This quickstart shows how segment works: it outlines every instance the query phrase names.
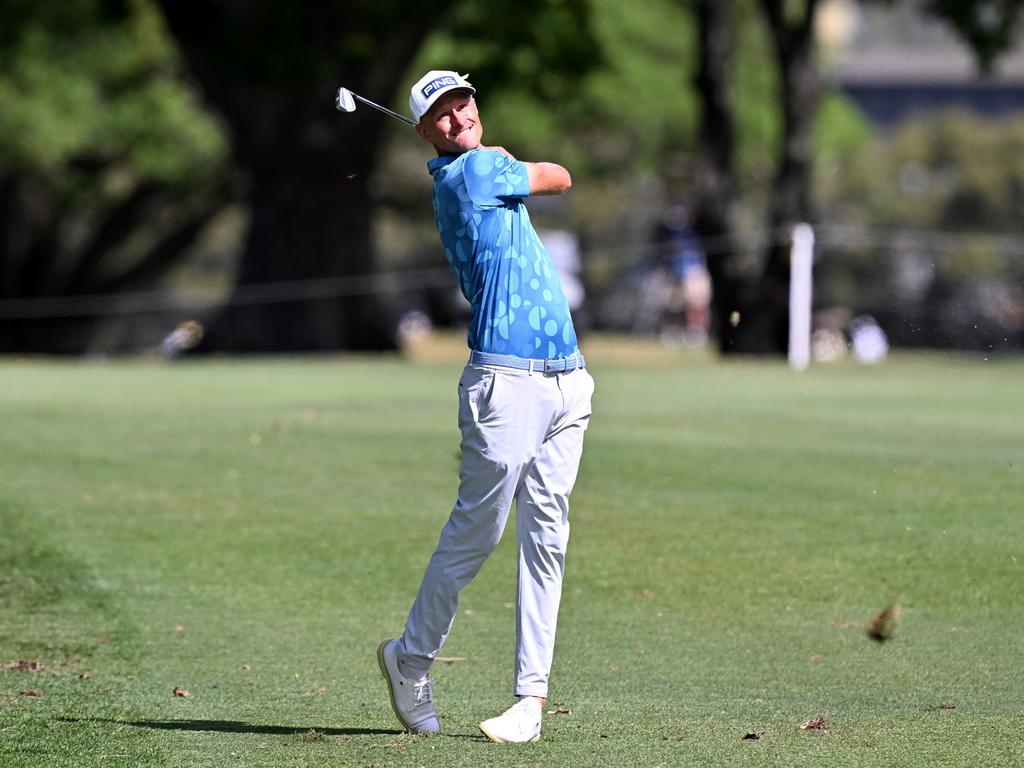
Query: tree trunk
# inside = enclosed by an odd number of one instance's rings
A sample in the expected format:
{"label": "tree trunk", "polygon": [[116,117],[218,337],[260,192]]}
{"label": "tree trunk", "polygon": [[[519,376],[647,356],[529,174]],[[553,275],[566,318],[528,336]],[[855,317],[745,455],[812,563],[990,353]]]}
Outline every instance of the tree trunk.
{"label": "tree trunk", "polygon": [[[60,268],[62,251],[59,225],[62,220],[62,211],[44,181],[26,173],[15,173],[4,179],[0,196],[0,231],[2,242],[0,246],[0,301],[29,299],[59,294],[63,272]],[[80,351],[87,343],[89,324],[69,322],[67,318],[26,319],[0,312],[0,353],[60,353]]]}
{"label": "tree trunk", "polygon": [[[14,353],[80,354],[89,350],[109,323],[109,302],[90,297],[153,288],[180,259],[205,225],[238,195],[231,177],[186,194],[146,182],[117,200],[97,201],[87,216],[79,211],[76,216],[56,203],[54,193],[44,180],[27,175],[6,177],[0,185],[0,331],[0,352]],[[77,226],[88,234],[79,245],[66,235]],[[46,299],[47,309],[26,307],[25,300]],[[129,242],[142,232],[146,235],[139,244]],[[119,351],[117,347],[104,346],[104,352]],[[73,306],[76,299],[92,307]],[[85,218],[91,219],[90,225],[82,226]]]}
{"label": "tree trunk", "polygon": [[[272,165],[254,167],[250,201],[252,220],[233,297],[204,343],[207,349],[248,352],[253,351],[280,352],[301,350],[382,349],[394,347],[393,325],[381,297],[372,293],[347,293],[344,284],[317,296],[317,280],[373,274],[375,267],[370,225],[372,210],[366,182],[373,159],[368,153],[360,156],[358,169],[341,165],[336,155],[302,159],[284,157]],[[291,287],[292,298],[248,303],[245,292],[256,285],[302,280]]]}
{"label": "tree trunk", "polygon": [[795,224],[815,220],[811,196],[813,161],[813,132],[820,96],[820,82],[815,59],[814,26],[818,0],[806,0],[801,17],[792,21],[786,18],[786,0],[762,0],[762,8],[769,25],[780,76],[780,94],[783,112],[783,134],[780,157],[768,215],[768,226],[772,241],[767,250],[761,280],[756,347],[763,352],[785,353],[788,345],[788,300],[790,276],[790,235]]}
{"label": "tree trunk", "polygon": [[452,0],[416,5],[367,0],[338,3],[215,2],[199,4],[160,0],[167,20],[205,94],[230,125],[236,154],[251,178],[251,228],[244,248],[235,296],[203,341],[206,349],[239,352],[393,348],[396,342],[385,302],[376,294],[297,296],[257,304],[252,298],[253,285],[372,274],[375,270],[368,177],[387,131],[393,129],[390,119],[365,106],[350,115],[333,109],[334,94],[340,84],[381,103],[389,103],[402,86],[407,67],[426,35]]}
{"label": "tree trunk", "polygon": [[714,330],[721,353],[739,352],[743,348],[739,325],[733,321],[745,314],[742,279],[735,266],[734,214],[737,190],[735,174],[735,132],[732,109],[728,97],[731,61],[734,44],[732,12],[732,0],[698,0],[695,7],[699,45],[697,70],[693,82],[701,98],[700,152],[697,165],[697,197],[694,225],[703,243],[713,287]]}

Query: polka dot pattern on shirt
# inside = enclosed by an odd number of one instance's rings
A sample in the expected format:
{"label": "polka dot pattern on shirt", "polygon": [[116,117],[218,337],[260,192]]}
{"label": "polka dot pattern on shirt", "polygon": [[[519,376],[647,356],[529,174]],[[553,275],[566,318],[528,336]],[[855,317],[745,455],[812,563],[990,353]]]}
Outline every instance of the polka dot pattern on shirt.
{"label": "polka dot pattern on shirt", "polygon": [[434,158],[427,166],[434,177],[434,206],[436,222],[446,256],[458,278],[462,291],[473,308],[468,340],[471,349],[537,359],[563,357],[578,351],[577,339],[570,312],[550,256],[536,234],[523,200],[530,193],[526,165],[494,150],[478,149],[461,155]]}

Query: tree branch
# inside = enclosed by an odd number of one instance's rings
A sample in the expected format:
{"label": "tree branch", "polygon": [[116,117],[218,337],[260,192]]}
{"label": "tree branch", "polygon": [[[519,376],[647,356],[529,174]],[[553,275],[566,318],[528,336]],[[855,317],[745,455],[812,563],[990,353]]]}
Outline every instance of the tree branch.
{"label": "tree branch", "polygon": [[111,209],[101,225],[97,228],[90,240],[81,250],[77,263],[65,279],[62,292],[69,295],[94,293],[101,263],[106,256],[134,233],[147,207],[158,198],[165,188],[154,182],[144,182],[139,184],[124,198]]}
{"label": "tree branch", "polygon": [[213,189],[190,202],[188,206],[192,211],[181,224],[166,233],[143,257],[106,280],[103,286],[96,289],[100,293],[113,293],[141,283],[150,282],[165,273],[169,267],[184,256],[186,251],[207,224],[238,197],[237,186],[232,179],[226,179],[216,185]]}

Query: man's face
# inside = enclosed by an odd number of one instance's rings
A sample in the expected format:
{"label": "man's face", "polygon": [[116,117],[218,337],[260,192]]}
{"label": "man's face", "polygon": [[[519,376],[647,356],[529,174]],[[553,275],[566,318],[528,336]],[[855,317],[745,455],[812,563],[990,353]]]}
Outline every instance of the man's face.
{"label": "man's face", "polygon": [[460,154],[478,147],[481,142],[483,130],[473,95],[463,91],[455,91],[440,98],[422,118],[416,128],[421,137],[433,145],[440,154]]}

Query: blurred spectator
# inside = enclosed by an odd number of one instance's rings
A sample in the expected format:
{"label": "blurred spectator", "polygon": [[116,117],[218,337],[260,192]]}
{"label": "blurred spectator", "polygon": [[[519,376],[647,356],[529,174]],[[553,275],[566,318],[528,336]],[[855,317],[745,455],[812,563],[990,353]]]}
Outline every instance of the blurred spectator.
{"label": "blurred spectator", "polygon": [[172,358],[180,356],[197,345],[204,335],[204,329],[201,324],[192,320],[181,323],[172,331],[164,337],[159,348],[160,353],[163,357]]}
{"label": "blurred spectator", "polygon": [[884,332],[872,317],[864,315],[853,318],[850,324],[851,347],[856,360],[863,364],[876,364],[882,362],[886,359],[888,351],[888,341]]}
{"label": "blurred spectator", "polygon": [[712,286],[705,255],[693,227],[691,214],[685,206],[677,205],[666,209],[654,233],[656,275],[667,282],[661,292],[652,286],[648,297],[660,300],[660,332],[663,338],[681,337],[685,345],[697,347],[706,344],[710,325],[710,309]]}
{"label": "blurred spectator", "polygon": [[826,328],[818,328],[813,332],[811,342],[812,358],[818,362],[830,362],[844,358],[848,352],[846,341],[842,334],[834,329]]}

